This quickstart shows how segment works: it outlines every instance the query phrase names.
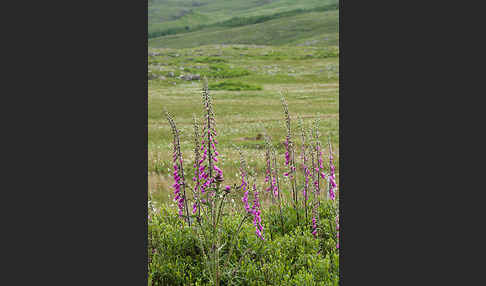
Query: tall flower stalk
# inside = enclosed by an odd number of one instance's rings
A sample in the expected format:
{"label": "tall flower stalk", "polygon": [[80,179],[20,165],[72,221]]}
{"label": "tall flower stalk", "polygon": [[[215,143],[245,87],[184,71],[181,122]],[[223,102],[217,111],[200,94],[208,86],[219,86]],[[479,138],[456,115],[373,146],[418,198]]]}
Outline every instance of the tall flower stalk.
{"label": "tall flower stalk", "polygon": [[323,159],[322,150],[320,139],[320,136],[318,128],[319,126],[319,120],[317,119],[314,123],[314,130],[315,152],[317,160],[316,170],[316,189],[318,193],[319,196],[320,192],[320,178],[324,181],[326,180],[326,175],[324,171]]}
{"label": "tall flower stalk", "polygon": [[[180,149],[180,143],[179,132],[173,119],[173,117],[170,113],[166,111],[166,117],[169,122],[173,136],[173,169],[174,167],[173,177],[175,182],[173,185],[175,198],[174,199],[178,205],[178,210],[179,216],[183,216],[184,208],[186,213],[185,217],[189,225],[191,224],[189,217],[189,212],[187,204],[186,193],[186,185],[183,166],[183,160],[182,155]],[[181,191],[181,186],[182,188],[182,194]]]}
{"label": "tall flower stalk", "polygon": [[304,200],[305,216],[305,224],[309,223],[308,222],[308,212],[307,207],[308,203],[308,198],[309,182],[311,175],[311,171],[309,170],[307,154],[307,150],[308,146],[306,133],[303,125],[302,118],[299,118],[299,126],[301,130],[302,146],[301,154],[302,164],[302,171],[304,175],[304,179],[302,192]]}
{"label": "tall flower stalk", "polygon": [[263,234],[263,227],[261,223],[261,212],[260,207],[259,194],[257,189],[255,183],[253,183],[253,188],[254,196],[253,205],[251,211],[254,217],[253,223],[255,227],[255,232],[258,237],[262,240],[265,240]]}
{"label": "tall flower stalk", "polygon": [[[318,179],[319,177],[318,170],[316,162],[316,158],[315,154],[313,149],[312,152],[310,152],[311,160],[312,171],[311,176],[313,184],[313,190],[312,195],[313,193],[312,208],[312,219],[311,230],[314,237],[317,237],[317,223],[318,215],[317,208],[318,204],[319,184]],[[316,144],[315,140],[312,145],[312,148],[314,149],[316,145]]]}
{"label": "tall flower stalk", "polygon": [[[205,193],[208,188],[214,183],[223,181],[223,172],[216,164],[219,160],[218,158],[219,154],[215,146],[219,143],[216,139],[217,134],[215,126],[216,126],[215,116],[213,111],[212,102],[212,98],[209,93],[207,79],[204,79],[202,93],[202,97],[205,110],[204,120],[205,124],[202,131],[202,135],[201,150],[204,152],[200,161],[201,177],[204,181],[201,187],[201,192]],[[212,197],[214,196],[214,192],[208,195]],[[212,200],[208,198],[210,202]]]}
{"label": "tall flower stalk", "polygon": [[220,184],[224,181],[223,172],[217,165],[219,153],[216,148],[218,142],[216,139],[217,134],[215,117],[212,105],[212,98],[209,92],[207,79],[203,78],[202,99],[205,110],[204,115],[204,122],[205,124],[201,133],[202,140],[201,145],[201,149],[203,152],[202,158],[198,161],[200,162],[201,178],[204,182],[201,186],[201,193],[206,193],[206,199],[209,215],[206,220],[209,224],[211,241],[209,251],[211,258],[212,279],[215,285],[219,285],[220,277],[220,268],[219,264],[221,247],[220,244],[220,235],[218,231],[219,223],[226,196],[229,192],[231,188],[224,188],[224,190],[220,190]]}
{"label": "tall flower stalk", "polygon": [[205,178],[201,174],[204,169],[201,165],[200,157],[201,159],[200,149],[199,124],[195,115],[193,115],[194,137],[194,165],[193,163],[194,169],[194,175],[193,179],[194,183],[193,193],[194,201],[193,205],[192,214],[198,213],[198,216],[200,216],[200,182]]}
{"label": "tall flower stalk", "polygon": [[331,200],[334,200],[335,198],[335,193],[337,185],[336,186],[335,175],[335,167],[333,163],[333,161],[332,148],[331,143],[329,138],[329,169],[330,167],[329,176],[329,196]]}
{"label": "tall flower stalk", "polygon": [[273,177],[272,171],[271,152],[269,144],[266,135],[265,136],[265,183],[268,187],[264,190],[271,194],[273,204],[275,201],[276,194],[275,193],[275,187],[276,189],[275,183],[272,177]]}
{"label": "tall flower stalk", "polygon": [[286,126],[287,133],[284,145],[285,145],[285,165],[288,166],[288,171],[283,175],[289,177],[290,182],[292,191],[293,202],[294,208],[296,212],[297,218],[297,224],[300,225],[300,221],[298,207],[298,194],[296,190],[296,179],[295,172],[296,174],[294,151],[294,147],[292,139],[291,128],[291,122],[289,113],[288,109],[288,105],[285,99],[282,94],[281,100],[284,111],[284,118]]}
{"label": "tall flower stalk", "polygon": [[320,205],[320,179],[326,181],[326,174],[324,173],[323,158],[321,144],[320,140],[319,125],[319,119],[315,119],[312,129],[309,131],[312,135],[313,140],[311,156],[312,160],[312,177],[314,188],[313,210],[312,211],[313,215],[312,220],[312,233],[316,238],[317,234],[317,230],[319,223],[319,218],[318,209]]}
{"label": "tall flower stalk", "polygon": [[272,201],[276,196],[279,207],[280,217],[281,222],[282,234],[284,233],[284,227],[282,211],[281,200],[281,196],[279,186],[279,174],[277,162],[276,157],[276,153],[271,143],[271,138],[264,132],[265,145],[266,151],[266,160],[267,164],[266,169],[266,182],[270,181],[270,187],[273,194]]}
{"label": "tall flower stalk", "polygon": [[[337,186],[335,178],[335,167],[333,163],[333,155],[331,142],[329,137],[328,143],[329,141],[329,166],[330,170],[329,173],[329,193],[330,199],[334,201],[335,199],[335,195],[337,190]],[[336,221],[337,241],[336,248],[339,249],[339,216],[340,215],[336,214]]]}

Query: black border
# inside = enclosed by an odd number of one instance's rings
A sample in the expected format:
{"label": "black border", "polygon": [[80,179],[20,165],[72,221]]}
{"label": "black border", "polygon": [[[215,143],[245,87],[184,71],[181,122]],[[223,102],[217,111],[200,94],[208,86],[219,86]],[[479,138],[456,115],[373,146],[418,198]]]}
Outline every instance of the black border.
{"label": "black border", "polygon": [[[7,165],[21,176],[7,188],[16,196],[9,205],[13,206],[12,215],[8,218],[16,225],[15,229],[3,228],[2,233],[11,235],[14,239],[6,244],[12,252],[12,260],[5,251],[1,255],[18,268],[18,274],[9,269],[3,272],[12,275],[14,283],[0,283],[4,285],[18,284],[35,285],[41,284],[58,285],[147,285],[147,110],[147,32],[148,26],[147,1],[86,1],[72,3],[23,3],[19,9],[22,15],[14,16],[26,22],[30,32],[16,30],[17,40],[4,39],[6,43],[16,44],[17,53],[9,54],[17,67],[30,69],[8,94],[20,99],[21,107],[12,117],[11,123],[24,121],[16,127],[17,134],[3,134],[4,138],[11,138],[17,143],[6,151],[15,155],[16,165]],[[13,14],[14,9],[3,9]]]}

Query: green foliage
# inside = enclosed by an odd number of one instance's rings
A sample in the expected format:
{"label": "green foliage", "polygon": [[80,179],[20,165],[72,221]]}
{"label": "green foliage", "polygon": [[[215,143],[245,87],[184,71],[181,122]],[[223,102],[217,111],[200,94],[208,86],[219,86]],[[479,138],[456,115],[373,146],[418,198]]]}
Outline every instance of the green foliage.
{"label": "green foliage", "polygon": [[201,74],[201,76],[205,76],[209,78],[231,78],[245,76],[250,74],[249,70],[239,67],[230,67],[229,65],[222,63],[214,63],[209,65],[207,69],[200,69],[188,68],[184,70],[189,72]]}
{"label": "green foliage", "polygon": [[262,88],[260,85],[256,85],[244,83],[237,81],[222,81],[222,82],[211,84],[209,84],[209,88],[212,90],[224,90],[235,91],[254,90],[262,90]]}
{"label": "green foliage", "polygon": [[[279,214],[276,207],[267,208],[263,220],[265,228],[265,242],[258,239],[255,234],[255,229],[250,220],[245,222],[236,240],[236,247],[228,259],[229,245],[225,245],[221,252],[221,265],[228,260],[228,264],[222,275],[221,285],[338,285],[339,273],[339,255],[335,248],[336,232],[334,222],[336,207],[331,201],[323,201],[319,209],[320,219],[323,223],[317,239],[312,236],[309,225],[302,227],[296,227],[295,214],[292,207],[284,207],[285,227],[285,232],[281,232],[279,224]],[[164,205],[156,213],[152,213],[148,229],[149,285],[209,285],[209,274],[205,267],[205,263],[198,239],[194,230],[178,217],[174,208]],[[236,232],[241,216],[237,213],[223,216],[222,225],[223,239],[229,239]]]}

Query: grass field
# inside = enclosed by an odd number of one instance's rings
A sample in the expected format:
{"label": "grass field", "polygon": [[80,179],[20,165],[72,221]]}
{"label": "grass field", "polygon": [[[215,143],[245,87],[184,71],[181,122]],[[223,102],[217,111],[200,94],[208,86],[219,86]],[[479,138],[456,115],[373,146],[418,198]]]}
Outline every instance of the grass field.
{"label": "grass field", "polygon": [[[338,141],[339,88],[338,77],[339,69],[337,47],[320,48],[316,47],[238,45],[210,45],[189,49],[150,49],[149,62],[149,72],[155,79],[149,81],[149,135],[148,139],[149,163],[149,188],[154,200],[161,202],[170,201],[172,197],[170,188],[172,181],[170,174],[170,157],[172,137],[169,126],[163,112],[164,108],[173,113],[177,124],[182,133],[181,142],[187,172],[192,174],[193,142],[192,114],[201,116],[203,111],[201,100],[201,81],[187,81],[177,78],[181,75],[196,72],[202,75],[206,74],[210,84],[231,83],[259,86],[262,90],[211,90],[217,122],[219,148],[226,184],[238,183],[239,157],[234,145],[241,147],[246,155],[250,166],[258,173],[259,182],[263,183],[264,159],[262,133],[266,129],[279,153],[281,171],[284,166],[283,141],[286,134],[279,92],[283,91],[287,99],[292,120],[294,137],[300,147],[300,134],[297,117],[302,117],[306,126],[310,126],[312,120],[320,118],[321,141],[325,144],[330,136],[336,158],[335,162],[338,176]],[[246,71],[247,75],[225,78],[225,71],[231,76],[233,70]],[[212,67],[221,68],[222,72],[214,73]],[[301,152],[297,146],[297,155]]]}

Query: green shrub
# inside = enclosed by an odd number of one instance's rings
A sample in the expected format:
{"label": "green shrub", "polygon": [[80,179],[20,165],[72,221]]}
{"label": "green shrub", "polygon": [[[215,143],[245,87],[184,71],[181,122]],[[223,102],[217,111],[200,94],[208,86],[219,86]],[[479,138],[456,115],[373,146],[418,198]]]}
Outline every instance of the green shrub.
{"label": "green shrub", "polygon": [[209,66],[209,70],[205,75],[209,77],[216,78],[230,78],[243,76],[248,75],[251,73],[249,71],[242,68],[236,67],[232,68],[229,66],[225,64],[212,64]]}
{"label": "green shrub", "polygon": [[254,85],[240,82],[230,81],[223,81],[221,82],[209,85],[210,89],[215,90],[224,90],[235,91],[254,90],[262,90],[262,87],[259,85]]}
{"label": "green shrub", "polygon": [[[314,238],[310,232],[310,224],[298,228],[293,207],[284,207],[282,210],[286,219],[284,233],[280,226],[278,208],[273,206],[267,209],[263,219],[266,233],[266,241],[261,241],[255,234],[255,229],[250,221],[245,222],[242,230],[237,238],[236,247],[229,259],[228,266],[222,274],[221,285],[338,285],[339,273],[339,256],[335,248],[336,234],[334,219],[336,207],[334,203],[324,200],[319,209],[320,221],[322,225],[318,237]],[[209,285],[209,278],[196,234],[185,222],[177,217],[176,209],[164,204],[157,213],[151,213],[148,229],[149,285]],[[223,216],[223,232],[227,239],[233,235],[242,216],[238,214]],[[227,245],[222,249],[221,256],[227,258],[229,249]],[[225,263],[226,259],[222,259],[221,263]]]}

